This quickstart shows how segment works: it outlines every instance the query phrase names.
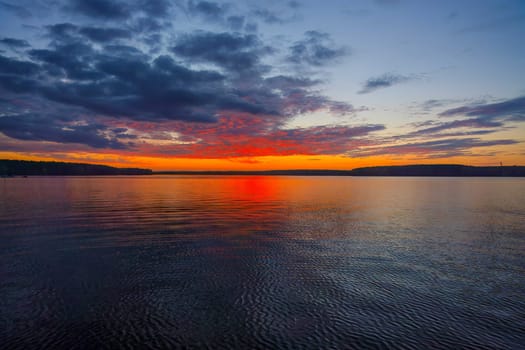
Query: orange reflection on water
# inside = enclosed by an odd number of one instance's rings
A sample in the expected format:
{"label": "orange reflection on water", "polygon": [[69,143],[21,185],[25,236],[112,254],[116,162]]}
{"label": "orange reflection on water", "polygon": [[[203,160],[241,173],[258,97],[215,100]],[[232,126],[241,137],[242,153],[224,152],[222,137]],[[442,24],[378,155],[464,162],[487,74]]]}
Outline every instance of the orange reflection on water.
{"label": "orange reflection on water", "polygon": [[277,234],[291,234],[298,239],[345,237],[352,235],[371,235],[372,239],[382,231],[416,234],[429,230],[442,230],[444,217],[453,227],[476,226],[480,218],[469,214],[488,206],[505,207],[510,206],[509,198],[515,201],[514,207],[523,201],[523,182],[517,179],[378,178],[277,176],[144,176],[140,177],[39,177],[2,179],[0,196],[5,199],[3,209],[8,218],[24,215],[32,219],[26,222],[33,227],[41,225],[71,228],[66,238],[89,237],[83,241],[87,245],[127,245],[165,243],[191,238],[230,237],[245,239],[254,233]]}
{"label": "orange reflection on water", "polygon": [[229,177],[222,177],[213,183],[219,187],[221,192],[228,195],[231,198],[261,202],[274,200],[278,197],[280,189],[280,182],[275,177],[263,176],[233,176]]}

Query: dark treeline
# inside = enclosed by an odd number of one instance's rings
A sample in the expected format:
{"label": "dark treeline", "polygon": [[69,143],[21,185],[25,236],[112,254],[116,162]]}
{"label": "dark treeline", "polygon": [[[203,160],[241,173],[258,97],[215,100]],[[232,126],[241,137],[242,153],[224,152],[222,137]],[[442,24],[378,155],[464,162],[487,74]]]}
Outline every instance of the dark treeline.
{"label": "dark treeline", "polygon": [[471,177],[474,176],[495,177],[499,176],[514,177],[521,177],[525,176],[525,166],[503,166],[481,167],[458,165],[408,165],[406,166],[387,166],[360,168],[351,171],[351,176],[451,176],[456,177],[467,176]]}
{"label": "dark treeline", "polygon": [[49,175],[55,176],[70,175],[148,175],[152,173],[152,171],[148,169],[128,168],[117,168],[103,165],[99,165],[79,163],[51,162],[26,161],[16,160],[0,160],[0,176],[16,176]]}
{"label": "dark treeline", "polygon": [[0,160],[0,176],[13,176],[50,175],[54,176],[65,175],[148,175],[152,174],[165,175],[285,175],[308,176],[448,176],[452,177],[465,176],[476,176],[495,177],[499,176],[512,177],[525,177],[525,166],[509,166],[479,167],[459,165],[418,165],[396,166],[384,166],[360,168],[349,170],[279,170],[257,171],[173,171],[153,172],[149,169],[127,168],[118,168],[102,165],[78,163],[25,161],[17,160]]}
{"label": "dark treeline", "polygon": [[251,171],[164,171],[154,172],[154,174],[163,175],[281,175],[314,176],[347,176],[351,175],[352,170],[317,170],[303,169],[301,170],[273,170]]}
{"label": "dark treeline", "polygon": [[309,176],[448,176],[452,177],[465,176],[484,176],[488,177],[503,176],[525,176],[525,166],[478,167],[458,165],[410,165],[406,166],[386,166],[359,168],[352,170],[280,170],[258,171],[175,171],[155,172],[155,174],[178,175],[286,175]]}

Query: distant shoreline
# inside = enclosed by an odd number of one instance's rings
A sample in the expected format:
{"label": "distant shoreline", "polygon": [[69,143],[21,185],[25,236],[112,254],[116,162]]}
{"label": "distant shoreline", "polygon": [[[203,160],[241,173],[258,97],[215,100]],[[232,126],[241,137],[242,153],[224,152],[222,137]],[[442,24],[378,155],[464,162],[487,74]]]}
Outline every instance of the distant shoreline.
{"label": "distant shoreline", "polygon": [[358,168],[351,170],[309,170],[305,169],[289,170],[246,171],[159,171],[153,172],[153,175],[246,175],[285,176],[416,176],[460,177],[525,177],[525,166],[511,166],[481,167],[458,165],[407,165],[403,166],[385,166]]}
{"label": "distant shoreline", "polygon": [[151,175],[153,171],[149,169],[129,168],[117,168],[108,166],[82,163],[51,162],[43,161],[4,160],[0,160],[0,176],[4,177],[19,176],[80,176],[103,175]]}
{"label": "distant shoreline", "polygon": [[414,176],[423,177],[427,176],[448,177],[525,177],[525,166],[504,166],[482,167],[448,164],[424,165],[382,166],[358,168],[350,170],[334,170],[324,169],[314,170],[302,169],[280,170],[246,171],[154,171],[150,169],[130,168],[119,168],[102,165],[79,163],[28,161],[15,160],[0,160],[0,177],[25,176],[89,176],[112,175],[194,175],[198,176],[207,175],[242,175],[287,176]]}

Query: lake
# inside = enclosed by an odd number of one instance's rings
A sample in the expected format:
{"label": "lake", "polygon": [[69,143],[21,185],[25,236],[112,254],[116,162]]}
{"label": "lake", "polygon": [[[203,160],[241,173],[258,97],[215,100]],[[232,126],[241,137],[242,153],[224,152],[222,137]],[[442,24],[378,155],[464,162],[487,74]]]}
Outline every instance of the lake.
{"label": "lake", "polygon": [[4,349],[220,348],[251,348],[516,349],[525,347],[525,178],[425,178],[257,176],[145,176],[141,177],[37,177],[0,179],[0,345]]}

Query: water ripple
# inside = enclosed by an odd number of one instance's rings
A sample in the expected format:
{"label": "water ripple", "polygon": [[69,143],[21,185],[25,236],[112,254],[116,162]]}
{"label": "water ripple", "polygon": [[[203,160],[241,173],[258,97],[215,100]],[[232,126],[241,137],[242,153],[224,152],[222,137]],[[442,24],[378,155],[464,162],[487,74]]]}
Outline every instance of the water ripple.
{"label": "water ripple", "polygon": [[7,179],[0,191],[0,343],[4,349],[67,349],[264,348],[315,349],[324,348],[419,349],[520,349],[525,343],[525,223],[525,180],[480,179],[473,183],[466,179],[448,182],[442,179],[403,179],[251,177],[43,178]]}

